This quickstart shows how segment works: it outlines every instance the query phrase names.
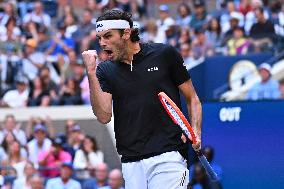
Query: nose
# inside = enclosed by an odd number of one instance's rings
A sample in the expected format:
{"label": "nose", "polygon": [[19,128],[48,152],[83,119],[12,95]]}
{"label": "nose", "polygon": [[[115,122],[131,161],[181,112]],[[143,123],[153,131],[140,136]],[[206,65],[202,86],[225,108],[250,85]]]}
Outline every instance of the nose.
{"label": "nose", "polygon": [[102,38],[99,40],[99,43],[102,48],[106,47],[106,40]]}

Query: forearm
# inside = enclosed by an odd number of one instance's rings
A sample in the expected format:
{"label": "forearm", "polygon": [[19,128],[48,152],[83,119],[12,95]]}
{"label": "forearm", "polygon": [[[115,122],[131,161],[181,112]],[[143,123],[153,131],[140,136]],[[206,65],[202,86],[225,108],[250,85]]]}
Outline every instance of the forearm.
{"label": "forearm", "polygon": [[201,139],[201,133],[202,113],[202,107],[198,97],[196,96],[195,96],[186,104],[188,104],[187,107],[189,112],[191,124],[194,130],[194,132],[197,136],[200,141]]}
{"label": "forearm", "polygon": [[99,121],[104,124],[109,122],[111,118],[112,114],[112,104],[108,97],[106,95],[102,90],[99,83],[98,79],[96,76],[96,71],[89,71],[87,74],[88,76],[90,92],[90,98],[93,111]]}

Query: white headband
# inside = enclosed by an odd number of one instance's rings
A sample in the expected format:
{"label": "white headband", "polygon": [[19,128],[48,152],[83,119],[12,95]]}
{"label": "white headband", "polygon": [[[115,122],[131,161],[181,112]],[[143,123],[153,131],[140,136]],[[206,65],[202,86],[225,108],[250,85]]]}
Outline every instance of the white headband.
{"label": "white headband", "polygon": [[96,31],[99,32],[100,32],[111,29],[123,29],[130,28],[129,22],[125,20],[101,20],[103,21],[98,21],[96,24]]}

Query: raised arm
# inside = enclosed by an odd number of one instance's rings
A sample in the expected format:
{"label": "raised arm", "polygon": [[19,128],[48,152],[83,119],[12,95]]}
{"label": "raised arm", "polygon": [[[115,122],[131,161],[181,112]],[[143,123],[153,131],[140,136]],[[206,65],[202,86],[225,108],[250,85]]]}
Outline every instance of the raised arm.
{"label": "raised arm", "polygon": [[104,124],[108,123],[111,119],[112,113],[112,96],[110,93],[104,92],[102,90],[99,83],[98,79],[96,75],[96,70],[97,66],[96,64],[97,52],[94,50],[87,50],[82,53],[83,58],[85,66],[86,66],[87,74],[89,82],[90,92],[91,105],[92,105],[93,112],[96,116],[98,120],[98,121]]}
{"label": "raised arm", "polygon": [[197,143],[196,145],[192,145],[195,150],[200,149],[201,147],[201,132],[202,112],[202,107],[199,99],[192,84],[191,80],[189,80],[183,83],[184,84],[179,85],[179,89],[182,93],[185,98],[190,118],[190,121],[196,135],[197,139]]}

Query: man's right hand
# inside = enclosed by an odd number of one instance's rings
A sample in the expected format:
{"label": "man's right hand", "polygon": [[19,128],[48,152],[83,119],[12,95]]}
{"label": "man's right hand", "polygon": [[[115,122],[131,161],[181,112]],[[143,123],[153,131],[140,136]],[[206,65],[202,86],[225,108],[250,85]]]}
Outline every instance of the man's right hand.
{"label": "man's right hand", "polygon": [[98,55],[97,56],[97,51],[95,50],[86,50],[88,51],[84,51],[82,54],[83,59],[85,66],[87,70],[87,72],[92,72],[96,70],[96,62]]}

